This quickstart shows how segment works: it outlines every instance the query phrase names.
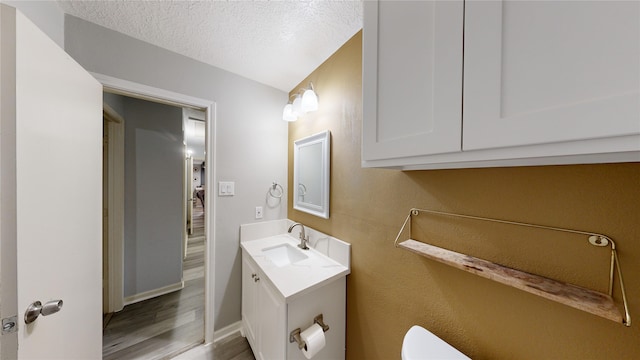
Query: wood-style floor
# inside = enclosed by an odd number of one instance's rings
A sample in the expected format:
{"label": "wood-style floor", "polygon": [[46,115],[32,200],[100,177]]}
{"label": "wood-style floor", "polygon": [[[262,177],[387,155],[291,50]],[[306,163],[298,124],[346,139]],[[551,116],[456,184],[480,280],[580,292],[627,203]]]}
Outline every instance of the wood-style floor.
{"label": "wood-style floor", "polygon": [[122,311],[105,316],[103,327],[103,359],[168,359],[203,343],[204,339],[204,251],[205,247],[204,226],[204,215],[200,203],[194,209],[194,233],[188,238],[187,256],[183,264],[183,278],[185,285],[182,290],[126,306]]}
{"label": "wood-style floor", "polygon": [[199,346],[188,351],[172,359],[173,360],[255,360],[254,355],[246,339],[237,333],[214,343],[212,346]]}

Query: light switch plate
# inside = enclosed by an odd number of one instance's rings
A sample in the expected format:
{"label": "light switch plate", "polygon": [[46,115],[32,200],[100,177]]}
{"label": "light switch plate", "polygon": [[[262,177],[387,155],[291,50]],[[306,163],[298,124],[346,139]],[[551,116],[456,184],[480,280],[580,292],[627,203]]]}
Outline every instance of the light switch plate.
{"label": "light switch plate", "polygon": [[255,211],[255,218],[258,219],[262,219],[263,217],[263,207],[261,206],[256,206]]}
{"label": "light switch plate", "polygon": [[219,184],[219,196],[231,196],[235,195],[235,183],[233,182],[220,181]]}

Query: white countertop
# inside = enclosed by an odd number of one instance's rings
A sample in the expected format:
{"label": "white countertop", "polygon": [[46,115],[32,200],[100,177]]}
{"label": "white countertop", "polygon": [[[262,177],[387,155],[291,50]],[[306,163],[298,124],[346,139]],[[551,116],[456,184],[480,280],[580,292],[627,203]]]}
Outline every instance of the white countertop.
{"label": "white countertop", "polygon": [[[284,298],[288,302],[304,294],[308,293],[350,273],[349,267],[343,265],[314,249],[304,250],[297,248],[299,240],[286,233],[248,241],[241,241],[240,247],[244,250],[243,255],[247,254],[253,259],[264,274]],[[308,258],[279,268],[263,254],[262,250],[276,246],[284,243],[288,243],[309,257]]]}

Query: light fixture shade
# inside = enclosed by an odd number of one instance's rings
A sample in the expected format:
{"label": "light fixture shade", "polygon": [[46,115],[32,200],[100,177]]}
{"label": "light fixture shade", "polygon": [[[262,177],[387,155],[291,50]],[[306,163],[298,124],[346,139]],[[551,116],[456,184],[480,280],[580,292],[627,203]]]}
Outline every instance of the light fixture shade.
{"label": "light fixture shade", "polygon": [[301,106],[304,113],[309,112],[316,111],[318,108],[318,98],[314,91],[312,89],[308,89],[303,93]]}
{"label": "light fixture shade", "polygon": [[297,120],[297,116],[294,114],[293,113],[293,108],[292,104],[286,104],[283,111],[283,120],[286,121],[290,122],[295,121]]}
{"label": "light fixture shade", "polygon": [[292,107],[292,111],[295,117],[296,116],[297,117],[303,115],[304,113],[302,107],[302,100],[300,96],[297,96],[293,102]]}

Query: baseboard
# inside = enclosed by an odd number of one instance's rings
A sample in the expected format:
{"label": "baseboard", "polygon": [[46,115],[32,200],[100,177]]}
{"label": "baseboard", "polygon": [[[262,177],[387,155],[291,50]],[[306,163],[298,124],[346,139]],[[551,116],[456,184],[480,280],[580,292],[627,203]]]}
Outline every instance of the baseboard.
{"label": "baseboard", "polygon": [[125,306],[152,298],[180,290],[184,288],[184,281],[173,284],[160,288],[151,290],[138,294],[137,294],[124,298],[124,304]]}
{"label": "baseboard", "polygon": [[224,339],[236,333],[241,332],[242,328],[242,321],[238,321],[221,329],[214,331],[214,343]]}

